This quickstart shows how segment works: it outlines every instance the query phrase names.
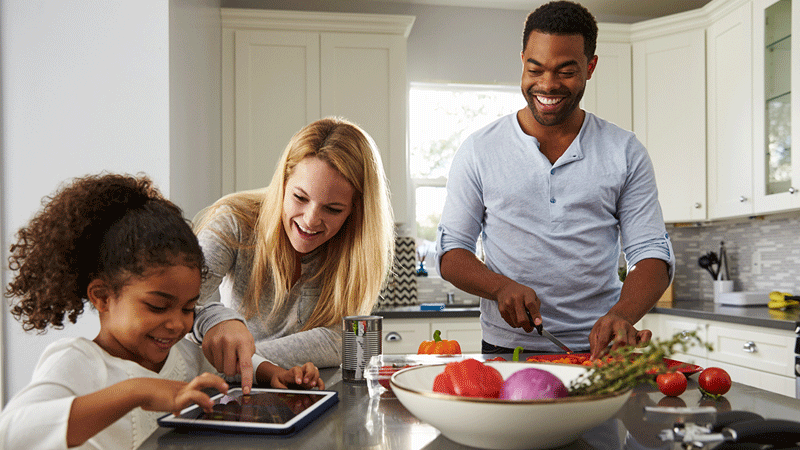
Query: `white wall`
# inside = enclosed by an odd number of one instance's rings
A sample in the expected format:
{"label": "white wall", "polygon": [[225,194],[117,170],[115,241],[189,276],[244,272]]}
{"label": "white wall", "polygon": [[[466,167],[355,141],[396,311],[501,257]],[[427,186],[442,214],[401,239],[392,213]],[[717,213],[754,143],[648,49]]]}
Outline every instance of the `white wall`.
{"label": "white wall", "polygon": [[[51,193],[61,182],[76,176],[103,171],[148,174],[162,190],[191,215],[219,195],[219,0],[145,0],[114,2],[103,0],[44,1],[40,0],[0,0],[0,84],[2,96],[2,133],[0,137],[2,173],[2,229],[3,291],[10,280],[6,262],[13,235],[39,209],[41,198]],[[10,316],[6,300],[2,309],[3,343],[2,349],[3,404],[28,383],[39,354],[50,342],[66,336],[94,337],[99,327],[95,313],[88,312],[74,325],[42,335],[23,333],[20,324]]]}

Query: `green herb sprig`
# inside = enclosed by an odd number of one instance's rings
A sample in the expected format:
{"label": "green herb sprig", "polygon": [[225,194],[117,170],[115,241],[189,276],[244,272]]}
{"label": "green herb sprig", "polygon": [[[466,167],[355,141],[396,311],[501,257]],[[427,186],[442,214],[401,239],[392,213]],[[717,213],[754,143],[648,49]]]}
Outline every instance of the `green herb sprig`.
{"label": "green herb sprig", "polygon": [[670,357],[678,347],[683,353],[696,344],[712,349],[711,345],[702,342],[695,331],[676,333],[671,339],[664,341],[653,339],[643,347],[629,346],[610,351],[609,355],[596,362],[592,369],[571,382],[568,388],[571,396],[586,395],[601,395],[620,391],[631,388],[645,382],[655,385],[655,378],[654,373],[661,373],[667,371],[664,359]]}

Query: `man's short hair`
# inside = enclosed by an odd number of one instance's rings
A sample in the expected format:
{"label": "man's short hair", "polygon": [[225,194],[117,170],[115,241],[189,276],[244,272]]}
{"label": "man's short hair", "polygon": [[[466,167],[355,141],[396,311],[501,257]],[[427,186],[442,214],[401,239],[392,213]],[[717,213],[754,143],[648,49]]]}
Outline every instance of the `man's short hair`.
{"label": "man's short hair", "polygon": [[541,6],[529,14],[526,20],[522,42],[522,52],[526,48],[531,31],[535,31],[547,34],[562,35],[581,35],[584,39],[584,52],[590,61],[595,54],[598,29],[594,16],[584,7],[577,3],[569,1],[554,1]]}

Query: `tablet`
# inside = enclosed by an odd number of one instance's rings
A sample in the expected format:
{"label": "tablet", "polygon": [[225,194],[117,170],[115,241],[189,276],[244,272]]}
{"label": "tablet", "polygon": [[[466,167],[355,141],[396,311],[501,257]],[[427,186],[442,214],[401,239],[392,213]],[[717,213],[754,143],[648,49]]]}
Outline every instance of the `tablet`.
{"label": "tablet", "polygon": [[244,395],[240,388],[232,389],[226,394],[219,394],[211,398],[214,402],[213,412],[207,414],[197,405],[193,405],[181,411],[179,416],[168,414],[158,419],[158,424],[163,427],[182,428],[236,432],[289,435],[303,428],[329,408],[338,402],[338,395],[337,391],[314,390],[264,389],[252,388],[250,394]]}

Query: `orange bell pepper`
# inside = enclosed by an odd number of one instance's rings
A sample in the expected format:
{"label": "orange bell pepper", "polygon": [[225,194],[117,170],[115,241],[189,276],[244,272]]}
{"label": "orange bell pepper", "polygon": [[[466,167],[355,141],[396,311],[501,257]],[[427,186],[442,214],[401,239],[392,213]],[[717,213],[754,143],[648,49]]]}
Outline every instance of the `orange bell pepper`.
{"label": "orange bell pepper", "polygon": [[461,349],[459,343],[454,340],[442,340],[440,330],[435,330],[433,334],[433,340],[429,341],[424,341],[419,345],[418,354],[461,354]]}

